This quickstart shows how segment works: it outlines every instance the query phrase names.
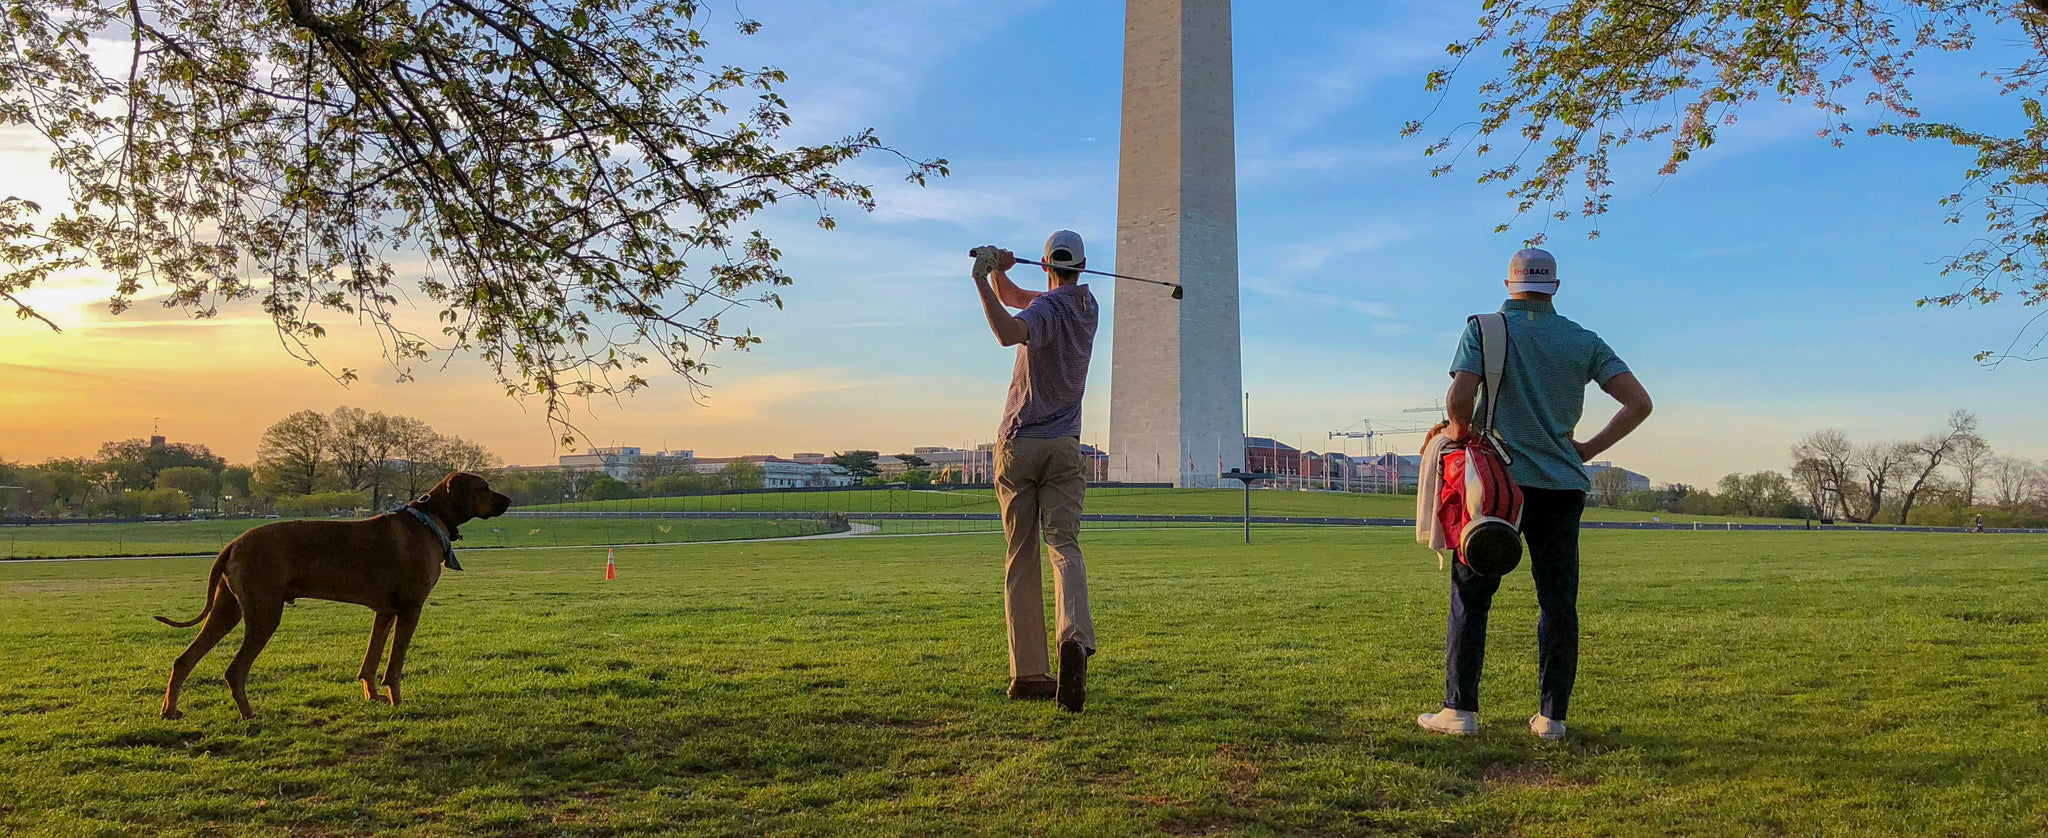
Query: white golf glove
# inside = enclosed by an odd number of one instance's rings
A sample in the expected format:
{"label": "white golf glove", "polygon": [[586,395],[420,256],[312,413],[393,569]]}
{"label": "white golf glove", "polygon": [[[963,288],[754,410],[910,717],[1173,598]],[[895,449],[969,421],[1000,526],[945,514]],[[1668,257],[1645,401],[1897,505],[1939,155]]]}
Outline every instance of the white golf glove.
{"label": "white golf glove", "polygon": [[974,250],[975,262],[973,268],[973,276],[977,279],[986,279],[999,265],[1000,249],[992,245],[985,245]]}

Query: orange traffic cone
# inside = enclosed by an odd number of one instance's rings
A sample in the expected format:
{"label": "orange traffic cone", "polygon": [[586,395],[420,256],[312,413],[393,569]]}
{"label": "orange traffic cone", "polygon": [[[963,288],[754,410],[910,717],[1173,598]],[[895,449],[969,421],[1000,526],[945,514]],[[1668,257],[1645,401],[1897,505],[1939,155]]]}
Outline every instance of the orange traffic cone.
{"label": "orange traffic cone", "polygon": [[608,548],[607,557],[606,580],[611,581],[617,579],[615,556],[615,551]]}

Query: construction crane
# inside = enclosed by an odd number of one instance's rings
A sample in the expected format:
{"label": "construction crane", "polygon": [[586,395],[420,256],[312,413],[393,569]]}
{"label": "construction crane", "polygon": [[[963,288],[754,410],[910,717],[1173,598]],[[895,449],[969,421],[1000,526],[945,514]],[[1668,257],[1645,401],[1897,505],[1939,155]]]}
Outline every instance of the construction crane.
{"label": "construction crane", "polygon": [[1443,399],[1438,399],[1428,405],[1407,409],[1402,412],[1406,414],[1430,413],[1443,417],[1447,415],[1445,405]]}
{"label": "construction crane", "polygon": [[[1373,459],[1377,457],[1376,440],[1382,436],[1387,436],[1426,433],[1432,428],[1427,425],[1415,427],[1410,423],[1390,423],[1368,419],[1363,419],[1344,429],[1328,432],[1328,439],[1365,439],[1365,455],[1368,460]],[[1346,469],[1347,492],[1351,469]],[[1398,480],[1398,470],[1394,478],[1397,484]],[[1348,463],[1348,451],[1345,455]]]}

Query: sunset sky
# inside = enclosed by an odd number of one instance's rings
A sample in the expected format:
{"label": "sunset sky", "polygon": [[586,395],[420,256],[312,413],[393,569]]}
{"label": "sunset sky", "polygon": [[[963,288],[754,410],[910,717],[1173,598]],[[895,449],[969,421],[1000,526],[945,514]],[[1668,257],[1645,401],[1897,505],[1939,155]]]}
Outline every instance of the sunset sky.
{"label": "sunset sky", "polygon": [[[767,341],[751,353],[720,355],[701,405],[673,375],[655,375],[652,391],[591,405],[579,422],[592,441],[720,455],[973,444],[993,436],[1012,361],[983,325],[963,251],[983,242],[1033,250],[1053,228],[1074,228],[1088,238],[1094,266],[1133,271],[1113,261],[1123,5],[1097,0],[1042,2],[764,0],[743,7],[767,26],[753,39],[714,29],[713,60],[782,66],[803,141],[870,126],[908,155],[949,157],[955,176],[918,191],[878,157],[853,169],[879,186],[881,210],[821,232],[795,211],[766,219],[798,283],[783,294],[788,307],[738,316]],[[1609,456],[1659,482],[1710,483],[1726,472],[1785,467],[1787,446],[1811,430],[1838,426],[1860,440],[1921,435],[1955,407],[1976,410],[1995,449],[2048,458],[2048,365],[2020,362],[1985,370],[1971,355],[2006,346],[2035,313],[2009,304],[1981,310],[1915,309],[1914,299],[1951,288],[1937,265],[1982,230],[1943,224],[1938,199],[1955,187],[1968,158],[1951,147],[1856,138],[1838,150],[1813,135],[1825,122],[1811,109],[1761,104],[1676,177],[1658,178],[1655,148],[1619,158],[1615,200],[1597,241],[1577,222],[1549,227],[1564,283],[1559,310],[1605,335],[1657,398],[1657,416]],[[1448,41],[1467,33],[1476,4],[1330,2],[1236,5],[1236,58],[1245,370],[1253,433],[1330,451],[1326,433],[1363,419],[1414,420],[1400,411],[1438,399],[1463,315],[1496,307],[1506,259],[1535,227],[1494,235],[1513,204],[1472,181],[1476,166],[1432,180],[1418,139],[1399,138],[1399,126],[1436,105],[1421,83]],[[331,319],[321,358],[364,375],[348,389],[290,357],[253,303],[204,322],[146,303],[116,318],[105,311],[111,280],[91,274],[52,283],[29,298],[65,329],[0,318],[0,457],[17,462],[91,453],[102,441],[162,433],[246,462],[262,429],[290,412],[344,405],[408,414],[484,443],[512,464],[548,463],[559,452],[539,407],[509,400],[476,358],[458,354],[399,384],[368,333]],[[2007,127],[2016,108],[1980,78],[1995,49],[1929,64],[1915,84],[1926,118]],[[36,136],[0,133],[7,191],[53,204],[63,194]],[[1104,316],[1085,421],[1088,441],[1107,440],[1110,317]],[[1453,96],[1436,119],[1442,128],[1471,117],[1470,99]],[[1613,404],[1593,391],[1588,424],[1605,420]]]}

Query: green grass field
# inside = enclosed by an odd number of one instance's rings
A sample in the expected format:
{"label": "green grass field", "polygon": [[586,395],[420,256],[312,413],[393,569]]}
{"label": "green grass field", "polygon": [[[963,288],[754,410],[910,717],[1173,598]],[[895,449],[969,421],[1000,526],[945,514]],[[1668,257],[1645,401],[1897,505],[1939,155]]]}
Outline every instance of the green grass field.
{"label": "green grass field", "polygon": [[[997,505],[991,490],[936,488],[786,493],[769,492],[573,503],[521,507],[521,511],[773,511],[806,510],[848,512],[997,512]],[[1245,494],[1239,490],[1097,488],[1088,491],[1087,512],[1093,514],[1241,515]],[[1315,491],[1255,490],[1252,494],[1253,515],[1308,517],[1414,518],[1415,496],[1353,494]],[[1702,516],[1597,508],[1588,508],[1586,519],[1602,521],[1647,521],[1655,517],[1668,522],[1756,522],[1787,523],[1784,519]]]}
{"label": "green grass field", "polygon": [[[529,518],[523,516],[465,526],[464,548],[547,546],[586,544],[645,544],[782,537],[824,532],[824,524],[806,520],[672,520]],[[846,512],[858,519],[862,512],[995,513],[998,505],[988,490],[900,489],[889,491],[857,491],[806,493],[754,493],[529,506],[522,513],[634,511]],[[267,520],[228,520],[0,528],[0,559],[169,555],[215,552],[242,532]],[[1242,491],[1099,488],[1090,492],[1087,511],[1092,514],[1241,515],[1244,500]],[[1414,496],[1349,495],[1336,492],[1254,491],[1254,515],[1304,517],[1413,518]],[[882,532],[894,534],[984,531],[997,527],[993,521],[879,521]],[[1652,514],[1591,507],[1585,518],[1596,521],[1648,521]],[[1660,514],[1654,517],[1670,522],[1781,522],[1785,520]],[[1091,527],[1128,528],[1131,524],[1106,522]]]}
{"label": "green grass field", "polygon": [[2038,537],[1829,533],[1587,532],[1582,667],[1570,741],[1539,744],[1522,727],[1534,707],[1534,603],[1521,571],[1497,601],[1482,736],[1457,741],[1416,731],[1411,719],[1441,700],[1444,581],[1434,559],[1400,530],[1274,529],[1246,548],[1229,529],[1098,532],[1086,539],[1100,641],[1086,714],[1006,701],[999,537],[979,535],[621,549],[619,581],[603,582],[601,553],[511,550],[480,554],[442,582],[413,647],[403,708],[364,703],[353,678],[371,620],[366,609],[304,600],[291,610],[250,680],[258,720],[240,722],[219,679],[239,633],[199,666],[177,723],[153,715],[170,662],[192,635],[147,618],[197,612],[206,562],[196,559],[0,565],[0,833],[27,835],[567,836],[1684,835],[2040,835],[2048,820],[2048,615],[2042,603],[2048,541]]}
{"label": "green grass field", "polygon": [[[769,538],[820,534],[831,530],[827,522],[811,519],[787,520],[654,520],[555,518],[502,518],[463,525],[460,549],[598,544],[639,544]],[[264,520],[234,519],[228,520],[150,522],[118,524],[64,525],[0,528],[0,558],[43,558],[172,555],[218,552],[228,542],[250,528],[273,522]]]}

